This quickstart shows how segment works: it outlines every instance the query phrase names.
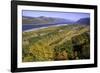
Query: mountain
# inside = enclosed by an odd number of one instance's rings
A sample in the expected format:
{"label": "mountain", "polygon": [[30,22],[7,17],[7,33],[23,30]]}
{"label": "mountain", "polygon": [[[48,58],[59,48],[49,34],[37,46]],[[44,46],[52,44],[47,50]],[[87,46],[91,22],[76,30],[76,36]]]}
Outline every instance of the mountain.
{"label": "mountain", "polygon": [[90,25],[90,18],[82,18],[80,19],[75,23],[79,24],[83,24]]}
{"label": "mountain", "polygon": [[66,19],[61,18],[49,17],[42,16],[38,17],[33,17],[23,16],[22,19],[22,24],[29,24],[38,25],[49,24],[47,25],[51,24],[49,25],[54,24],[73,24],[73,21]]}

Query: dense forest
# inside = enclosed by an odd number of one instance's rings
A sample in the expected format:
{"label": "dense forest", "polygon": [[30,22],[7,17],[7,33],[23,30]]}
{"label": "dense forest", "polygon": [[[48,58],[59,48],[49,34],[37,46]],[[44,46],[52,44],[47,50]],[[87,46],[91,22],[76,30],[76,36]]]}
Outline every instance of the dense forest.
{"label": "dense forest", "polygon": [[22,60],[23,62],[27,62],[44,61],[51,61],[68,60],[74,60],[85,59],[89,59],[90,57],[90,26],[88,25],[84,25],[74,24],[72,25],[66,25],[54,27],[50,27],[36,30],[25,32],[22,33],[22,38],[23,36],[22,43]]}

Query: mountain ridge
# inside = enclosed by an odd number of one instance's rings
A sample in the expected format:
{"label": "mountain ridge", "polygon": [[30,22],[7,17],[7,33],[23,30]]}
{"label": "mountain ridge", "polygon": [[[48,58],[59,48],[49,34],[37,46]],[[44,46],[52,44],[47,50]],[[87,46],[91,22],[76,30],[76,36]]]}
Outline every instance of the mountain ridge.
{"label": "mountain ridge", "polygon": [[90,18],[88,17],[86,18],[82,18],[80,19],[75,23],[80,24],[90,25]]}
{"label": "mountain ridge", "polygon": [[50,17],[41,16],[39,17],[31,17],[23,16],[22,19],[22,24],[35,24],[33,25],[38,24],[62,24],[66,23],[69,24],[73,24],[74,21],[67,19],[62,18]]}

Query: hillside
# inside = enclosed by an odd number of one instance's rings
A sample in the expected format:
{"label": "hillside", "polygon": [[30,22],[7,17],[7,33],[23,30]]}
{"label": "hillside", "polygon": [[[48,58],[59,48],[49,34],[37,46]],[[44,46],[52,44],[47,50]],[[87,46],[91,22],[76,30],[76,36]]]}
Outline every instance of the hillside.
{"label": "hillside", "polygon": [[66,19],[62,18],[48,17],[43,16],[37,17],[33,17],[23,16],[22,19],[22,24],[27,24],[40,25],[51,24],[49,25],[54,24],[64,24],[64,23],[68,24],[72,24],[73,22],[73,21]]}
{"label": "hillside", "polygon": [[89,59],[90,57],[90,30],[88,25],[67,25],[63,26],[55,27],[50,27],[42,29],[32,31],[28,32],[23,32],[22,37],[23,35],[22,48],[23,46],[22,51],[23,49],[22,53],[23,55],[22,61],[25,62],[43,61],[48,61],[65,60],[70,60],[85,59]]}
{"label": "hillside", "polygon": [[80,19],[75,23],[79,24],[83,24],[90,25],[90,18],[82,18]]}

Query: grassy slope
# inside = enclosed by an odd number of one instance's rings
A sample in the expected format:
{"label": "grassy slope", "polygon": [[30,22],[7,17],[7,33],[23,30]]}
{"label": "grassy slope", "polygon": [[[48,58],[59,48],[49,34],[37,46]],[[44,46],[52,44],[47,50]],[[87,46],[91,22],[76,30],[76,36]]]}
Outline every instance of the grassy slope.
{"label": "grassy slope", "polygon": [[[23,44],[22,42],[23,46],[23,62],[41,61],[45,61],[62,60],[79,59],[85,59],[89,58],[89,37],[88,39],[89,35],[88,36],[89,32],[89,26],[81,25],[67,25],[67,26],[51,27],[37,30],[28,32],[23,32]],[[80,47],[81,44],[81,47],[80,49],[83,49],[81,50],[73,50],[77,47],[74,46],[75,44],[79,46]],[[83,44],[85,43],[85,45],[82,45]],[[78,47],[77,49],[79,49]],[[85,50],[85,54],[84,52]],[[84,49],[85,48],[87,49]]]}

